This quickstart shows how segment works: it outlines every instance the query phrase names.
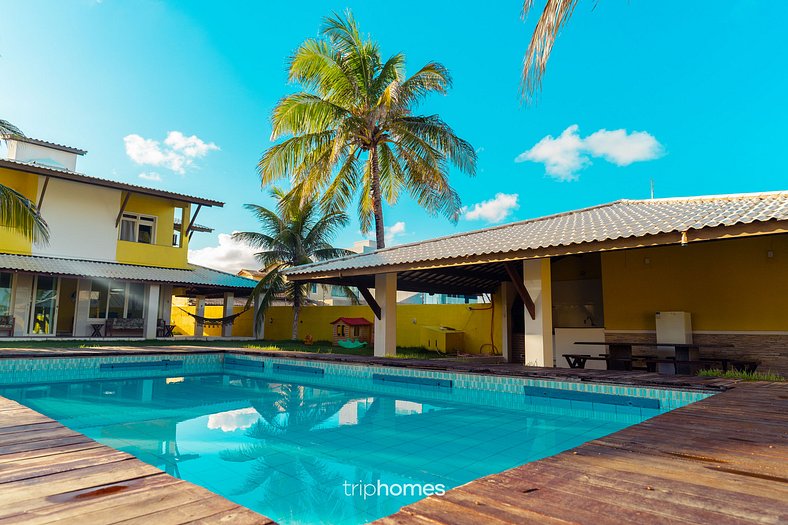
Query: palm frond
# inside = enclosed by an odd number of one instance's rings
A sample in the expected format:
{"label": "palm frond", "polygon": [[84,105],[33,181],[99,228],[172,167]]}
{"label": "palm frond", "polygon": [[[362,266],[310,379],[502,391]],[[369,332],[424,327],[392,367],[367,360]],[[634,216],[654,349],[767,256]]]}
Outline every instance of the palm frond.
{"label": "palm frond", "polygon": [[33,203],[22,194],[7,186],[0,185],[0,228],[11,230],[21,235],[35,244],[47,244],[49,240],[49,230],[47,224]]}
{"label": "palm frond", "polygon": [[[577,4],[578,0],[547,0],[543,11],[537,23],[530,41],[524,60],[521,85],[521,94],[528,103],[533,102],[540,88],[550,54],[558,34],[571,17]],[[525,0],[523,6],[522,13],[523,19],[533,7],[534,0]]]}

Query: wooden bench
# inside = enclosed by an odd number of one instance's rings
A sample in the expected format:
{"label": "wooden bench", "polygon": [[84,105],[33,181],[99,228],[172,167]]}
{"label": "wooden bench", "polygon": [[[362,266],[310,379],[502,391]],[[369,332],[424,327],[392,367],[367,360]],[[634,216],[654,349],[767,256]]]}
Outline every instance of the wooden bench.
{"label": "wooden bench", "polygon": [[0,317],[0,332],[6,332],[8,337],[14,336],[14,331],[15,319],[13,315],[5,315]]}
{"label": "wooden bench", "polygon": [[106,320],[105,329],[105,336],[110,337],[132,333],[136,335],[142,336],[144,329],[144,319],[140,318],[133,319],[119,318],[110,318]]}

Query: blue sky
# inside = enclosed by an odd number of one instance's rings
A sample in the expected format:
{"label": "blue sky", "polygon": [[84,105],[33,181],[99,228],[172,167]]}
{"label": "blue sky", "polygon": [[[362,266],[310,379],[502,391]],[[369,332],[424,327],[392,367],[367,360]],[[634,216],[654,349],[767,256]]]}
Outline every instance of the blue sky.
{"label": "blue sky", "polygon": [[[322,16],[351,7],[363,29],[380,42],[384,55],[405,52],[411,72],[429,60],[441,61],[454,75],[454,87],[447,96],[428,99],[419,110],[425,114],[438,113],[480,152],[477,177],[456,174],[452,179],[469,211],[455,226],[442,217],[428,217],[409,197],[385,209],[386,225],[393,226],[392,243],[403,243],[625,198],[648,198],[651,178],[657,197],[788,189],[788,168],[785,162],[788,79],[788,3],[747,0],[713,1],[580,0],[576,13],[556,44],[537,106],[522,106],[519,97],[520,66],[537,13],[522,23],[519,2],[414,1],[385,3],[358,1],[243,2],[128,0],[0,0],[0,115],[21,127],[28,135],[90,150],[77,167],[86,174],[219,199],[227,206],[202,212],[199,221],[216,229],[215,233],[195,235],[192,245],[200,262],[213,258],[227,270],[248,261],[248,255],[218,235],[256,227],[242,203],[272,203],[259,184],[254,166],[269,142],[269,113],[278,99],[295,88],[286,83],[286,59],[303,39],[317,35]],[[361,238],[355,221],[334,243],[346,247]]]}

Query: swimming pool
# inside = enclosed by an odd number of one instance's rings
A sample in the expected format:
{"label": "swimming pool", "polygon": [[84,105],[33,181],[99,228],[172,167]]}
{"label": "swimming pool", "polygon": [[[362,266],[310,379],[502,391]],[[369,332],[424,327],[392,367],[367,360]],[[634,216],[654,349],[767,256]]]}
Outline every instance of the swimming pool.
{"label": "swimming pool", "polygon": [[359,366],[228,353],[205,353],[67,358],[0,359],[0,395],[18,401],[102,443],[131,454],[171,474],[200,485],[286,525],[320,523],[357,524],[383,517],[418,499],[515,466],[561,452],[662,413],[707,397],[708,393],[538,380],[374,366]]}

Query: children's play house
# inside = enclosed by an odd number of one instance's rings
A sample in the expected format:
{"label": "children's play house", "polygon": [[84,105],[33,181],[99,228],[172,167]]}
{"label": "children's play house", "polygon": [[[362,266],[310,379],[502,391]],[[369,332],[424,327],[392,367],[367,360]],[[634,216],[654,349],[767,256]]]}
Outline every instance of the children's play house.
{"label": "children's play house", "polygon": [[349,340],[363,342],[370,344],[372,340],[372,322],[364,318],[356,317],[340,317],[331,323],[333,327],[332,331],[333,335],[333,344],[337,345],[339,340]]}

